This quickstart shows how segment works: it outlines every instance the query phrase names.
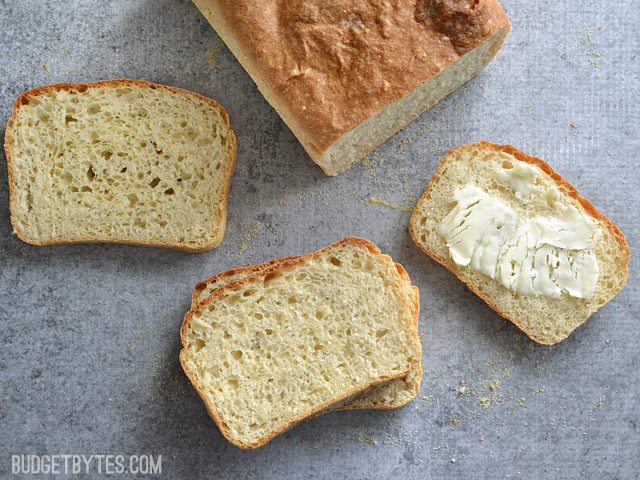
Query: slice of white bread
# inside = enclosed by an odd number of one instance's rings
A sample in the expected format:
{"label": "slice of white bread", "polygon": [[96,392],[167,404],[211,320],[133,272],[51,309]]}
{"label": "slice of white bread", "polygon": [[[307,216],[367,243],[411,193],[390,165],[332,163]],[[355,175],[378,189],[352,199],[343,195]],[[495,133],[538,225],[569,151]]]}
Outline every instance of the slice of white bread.
{"label": "slice of white bread", "polygon": [[86,242],[117,242],[167,247],[190,251],[205,251],[221,244],[226,225],[227,203],[236,157],[236,138],[230,126],[228,114],[218,103],[195,93],[176,88],[139,81],[121,79],[93,83],[48,85],[28,91],[18,97],[6,130],[5,145],[9,174],[11,220],[16,234],[25,242],[38,245]]}
{"label": "slice of white bread", "polygon": [[[437,167],[435,174],[418,203],[410,221],[410,233],[416,245],[435,260],[447,268],[502,316],[510,320],[536,342],[544,344],[555,344],[564,339],[591,315],[615,296],[626,284],[628,273],[629,247],[621,231],[547,164],[541,160],[527,155],[510,146],[502,146],[482,142],[477,144],[465,145],[450,150]],[[595,227],[593,252],[600,268],[595,290],[590,298],[577,298],[564,292],[557,296],[519,294],[469,265],[462,266],[453,261],[446,240],[437,229],[444,218],[455,208],[454,193],[469,184],[473,184],[514,211],[523,220],[542,217],[557,218],[559,211],[573,209]],[[532,182],[528,183],[514,177],[504,177],[519,171],[531,172]],[[545,271],[533,269],[533,275],[543,277]],[[504,178],[516,178],[516,182],[505,181]]]}
{"label": "slice of white bread", "polygon": [[[391,409],[403,407],[417,396],[422,378],[421,362],[420,358],[413,370],[405,377],[394,380],[386,384],[373,387],[359,395],[333,408],[333,410],[378,409]],[[257,273],[274,267],[297,257],[286,257],[258,264],[237,268],[219,273],[197,284],[192,295],[192,309],[197,307],[200,303],[204,302],[209,295],[226,285],[240,281]],[[405,270],[400,264],[395,263],[404,280],[406,294],[409,298],[415,323],[416,333],[418,328],[420,306],[418,288],[412,285],[409,277]]]}
{"label": "slice of white bread", "polygon": [[510,22],[497,0],[400,0],[393,2],[307,0],[291,2],[265,2],[257,0],[193,0],[196,5],[249,74],[265,98],[275,109],[299,140],[309,155],[328,176],[340,174],[441,99],[481,72],[501,48],[510,29]]}
{"label": "slice of white bread", "polygon": [[242,448],[257,448],[292,426],[376,385],[406,376],[414,368],[422,354],[411,305],[406,294],[405,279],[392,260],[368,240],[347,238],[316,252],[289,260],[237,282],[219,288],[186,315],[181,330],[183,348],[180,354],[181,365],[225,437]]}

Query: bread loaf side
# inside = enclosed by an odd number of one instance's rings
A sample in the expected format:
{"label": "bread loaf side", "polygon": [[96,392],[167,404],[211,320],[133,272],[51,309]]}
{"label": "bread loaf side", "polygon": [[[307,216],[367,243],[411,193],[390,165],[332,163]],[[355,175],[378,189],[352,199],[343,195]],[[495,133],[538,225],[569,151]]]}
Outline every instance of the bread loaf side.
{"label": "bread loaf side", "polygon": [[193,0],[197,6],[250,75],[265,98],[276,110],[300,141],[312,159],[329,175],[338,175],[438,101],[478,74],[498,52],[510,29],[509,19],[496,0],[455,1],[451,0],[402,0],[392,3],[352,0],[345,2],[307,1]]}

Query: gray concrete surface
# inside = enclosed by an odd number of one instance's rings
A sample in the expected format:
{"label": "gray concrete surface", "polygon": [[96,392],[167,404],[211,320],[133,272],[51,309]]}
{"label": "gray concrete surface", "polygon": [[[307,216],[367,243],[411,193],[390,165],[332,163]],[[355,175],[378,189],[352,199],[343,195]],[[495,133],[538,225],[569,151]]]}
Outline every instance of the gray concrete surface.
{"label": "gray concrete surface", "polygon": [[[15,97],[25,89],[48,83],[122,77],[139,78],[187,88],[219,100],[229,111],[240,145],[226,237],[218,251],[196,255],[158,249],[112,245],[84,245],[41,248],[25,245],[11,233],[5,158],[0,169],[0,478],[11,478],[11,454],[162,454],[162,478],[345,478],[558,479],[581,478],[632,479],[640,477],[640,389],[638,248],[639,154],[639,12],[634,0],[503,1],[514,25],[506,46],[486,71],[371,154],[369,165],[359,165],[337,179],[323,176],[193,5],[187,0],[112,0],[106,1],[0,0],[0,124],[4,129]],[[403,264],[421,290],[425,375],[419,398],[403,410],[332,413],[299,426],[257,451],[242,451],[224,441],[178,366],[178,330],[195,281],[232,266],[314,250],[346,235],[366,236]],[[419,196],[443,153],[453,145],[483,139],[509,143],[544,158],[625,231],[632,250],[631,274],[627,288],[564,343],[552,348],[538,346],[490,310],[451,275],[418,251],[408,239],[406,212],[370,202],[371,197],[407,207]]]}

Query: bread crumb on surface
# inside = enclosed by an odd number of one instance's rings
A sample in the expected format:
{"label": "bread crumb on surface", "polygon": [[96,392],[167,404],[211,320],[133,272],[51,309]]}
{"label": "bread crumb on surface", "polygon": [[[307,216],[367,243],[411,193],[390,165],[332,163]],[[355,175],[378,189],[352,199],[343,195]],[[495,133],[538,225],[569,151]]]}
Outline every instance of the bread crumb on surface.
{"label": "bread crumb on surface", "polygon": [[414,209],[414,206],[405,205],[407,206],[400,205],[396,205],[378,197],[369,197],[368,202],[375,205],[381,205],[390,208],[402,211],[409,213],[412,213]]}
{"label": "bread crumb on surface", "polygon": [[593,40],[593,35],[592,31],[589,30],[587,33],[587,38],[589,42],[592,42]]}
{"label": "bread crumb on surface", "polygon": [[239,253],[244,253],[251,245],[251,241],[260,230],[260,224],[261,223],[257,222],[250,230],[246,232],[244,236],[239,249]]}
{"label": "bread crumb on surface", "polygon": [[49,67],[48,63],[44,63],[43,65],[43,69],[47,72],[49,71]]}
{"label": "bread crumb on surface", "polygon": [[216,45],[208,50],[207,52],[207,56],[208,62],[212,69],[215,70],[219,70],[220,66],[217,62],[217,56],[219,53],[221,49],[221,45]]}
{"label": "bread crumb on surface", "polygon": [[372,437],[367,437],[362,434],[359,434],[358,439],[359,443],[364,443],[373,446],[375,446],[379,443]]}
{"label": "bread crumb on surface", "polygon": [[385,162],[384,158],[379,156],[374,158],[373,154],[368,154],[361,159],[360,162],[368,173],[370,177],[376,177],[379,169]]}
{"label": "bread crumb on surface", "polygon": [[391,445],[400,446],[406,443],[404,439],[390,433],[386,433],[382,442],[383,444],[387,445]]}
{"label": "bread crumb on surface", "polygon": [[576,128],[577,127],[577,123],[575,120],[570,122],[570,126],[573,128]]}

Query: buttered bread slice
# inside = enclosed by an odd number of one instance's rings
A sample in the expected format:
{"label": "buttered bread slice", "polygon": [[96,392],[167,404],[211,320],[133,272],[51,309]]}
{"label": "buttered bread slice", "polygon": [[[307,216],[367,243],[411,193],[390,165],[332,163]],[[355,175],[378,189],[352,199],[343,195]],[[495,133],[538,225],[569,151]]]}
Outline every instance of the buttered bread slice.
{"label": "buttered bread slice", "polygon": [[597,310],[613,298],[626,285],[630,252],[624,236],[620,230],[543,161],[525,154],[510,146],[500,146],[483,142],[452,149],[442,160],[411,218],[410,231],[414,242],[426,253],[450,270],[501,315],[510,320],[536,342],[554,345],[564,339]]}
{"label": "buttered bread slice", "polygon": [[[400,378],[379,386],[372,387],[359,395],[332,408],[335,410],[376,409],[391,409],[403,407],[417,396],[421,384],[422,376],[421,358],[406,377]],[[237,282],[263,271],[274,267],[297,257],[286,257],[258,264],[234,269],[219,273],[197,284],[192,294],[192,309],[196,307],[217,290],[229,284]],[[418,288],[412,285],[409,276],[400,264],[395,264],[404,280],[405,292],[411,306],[414,324],[417,333],[420,311],[419,292]]]}
{"label": "buttered bread slice", "polygon": [[49,85],[25,92],[17,98],[6,132],[5,148],[8,163],[11,219],[15,233],[26,242],[38,245],[85,242],[117,242],[160,246],[192,251],[208,250],[220,244],[226,227],[227,203],[236,156],[236,139],[225,110],[213,100],[185,90],[134,80],[110,80],[94,83]]}
{"label": "buttered bread slice", "polygon": [[407,375],[419,361],[421,349],[416,330],[413,310],[407,295],[403,275],[390,258],[369,241],[348,237],[324,249],[299,258],[294,258],[218,289],[186,315],[181,331],[183,347],[180,357],[183,368],[226,438],[242,448],[257,448],[278,434],[309,417],[376,386]]}

